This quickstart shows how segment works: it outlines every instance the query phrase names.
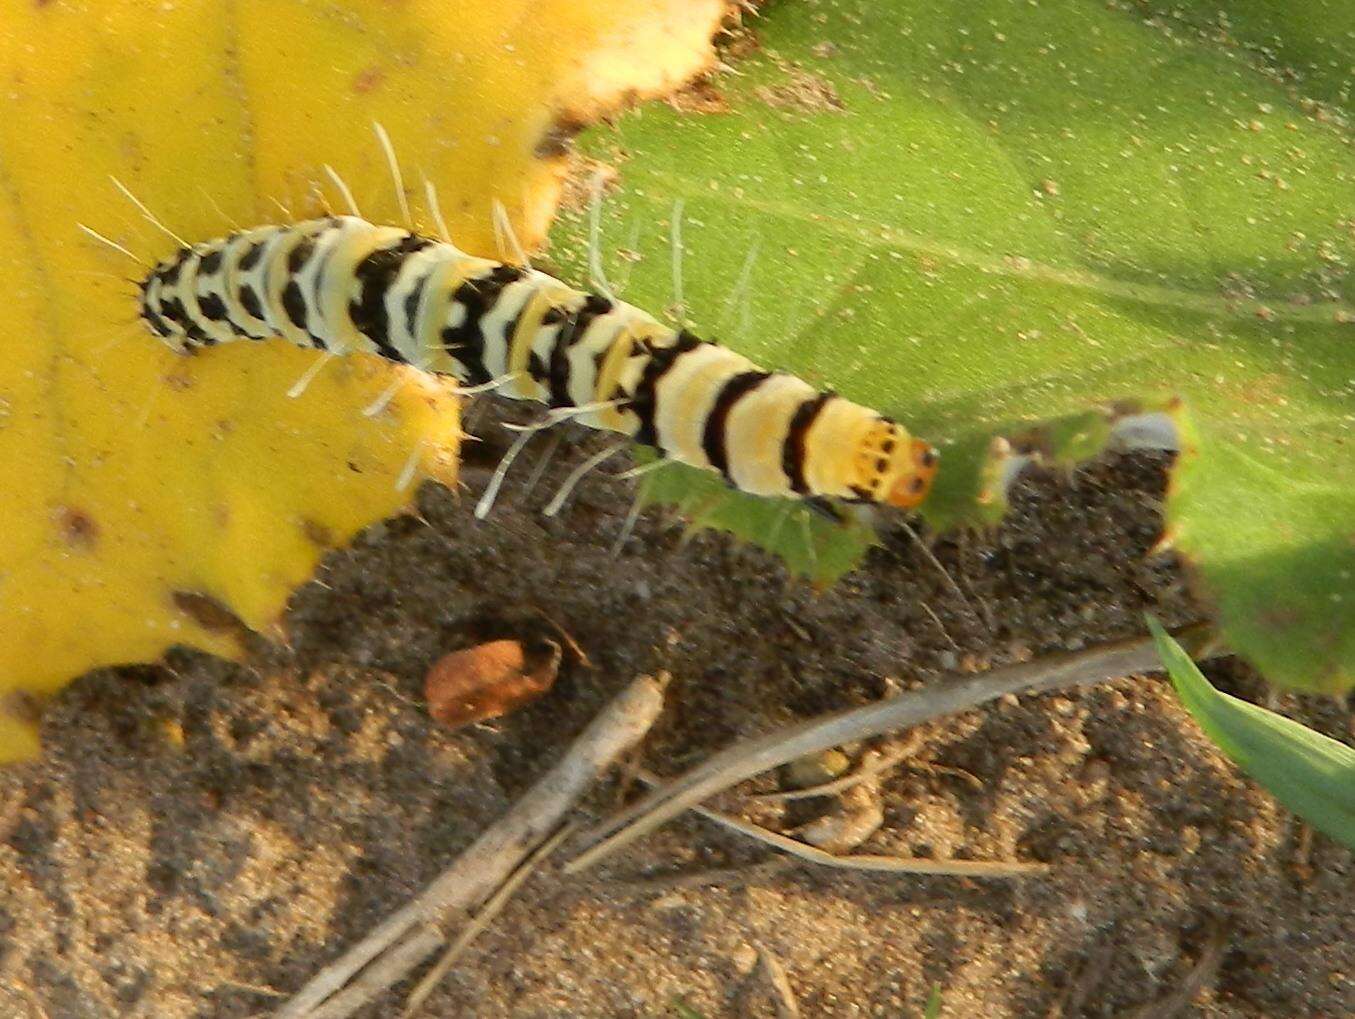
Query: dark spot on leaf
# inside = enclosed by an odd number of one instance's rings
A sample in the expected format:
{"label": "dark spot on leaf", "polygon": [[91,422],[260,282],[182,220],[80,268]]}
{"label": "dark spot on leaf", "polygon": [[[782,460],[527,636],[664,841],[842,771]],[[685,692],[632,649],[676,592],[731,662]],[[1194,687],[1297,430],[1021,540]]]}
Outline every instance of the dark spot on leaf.
{"label": "dark spot on leaf", "polygon": [[682,113],[699,114],[712,114],[729,112],[729,104],[724,95],[710,78],[703,77],[696,80],[670,97],[667,102]]}
{"label": "dark spot on leaf", "polygon": [[58,509],[56,516],[56,522],[63,539],[68,545],[86,551],[91,551],[97,545],[99,536],[99,526],[93,517],[85,511],[74,507],[63,506]]}
{"label": "dark spot on leaf", "polygon": [[362,69],[354,78],[352,88],[355,93],[362,94],[371,92],[378,88],[385,80],[385,71],[376,65]]}
{"label": "dark spot on leaf", "polygon": [[765,103],[774,108],[807,114],[843,111],[845,105],[833,84],[828,80],[797,68],[790,68],[787,79],[781,83],[756,88],[753,93]]}
{"label": "dark spot on leaf", "polygon": [[1304,614],[1297,608],[1276,603],[1258,614],[1257,621],[1260,626],[1271,630],[1286,631],[1298,626],[1304,621]]}
{"label": "dark spot on leaf", "polygon": [[582,122],[568,114],[561,114],[552,124],[537,142],[533,153],[539,158],[547,159],[565,157],[571,150],[573,140],[585,126]]}
{"label": "dark spot on leaf", "polygon": [[233,612],[214,597],[199,592],[183,591],[174,591],[170,596],[176,608],[187,615],[204,629],[213,632],[237,632],[246,629],[244,625]]}
{"label": "dark spot on leaf", "polygon": [[11,690],[0,697],[0,714],[15,720],[32,725],[39,723],[46,698],[29,691],[19,690]]}
{"label": "dark spot on leaf", "polygon": [[301,523],[301,531],[306,538],[313,543],[323,548],[332,548],[336,543],[333,534],[327,526],[309,518],[304,518]]}

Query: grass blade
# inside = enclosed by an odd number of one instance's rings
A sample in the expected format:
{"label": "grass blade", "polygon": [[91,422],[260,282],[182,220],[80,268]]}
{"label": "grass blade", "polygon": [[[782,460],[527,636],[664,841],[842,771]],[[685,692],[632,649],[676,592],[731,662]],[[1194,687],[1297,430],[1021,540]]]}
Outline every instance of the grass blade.
{"label": "grass blade", "polygon": [[1355,848],[1355,749],[1280,715],[1216,690],[1184,651],[1151,616],[1147,621],[1163,662],[1183,703],[1213,742],[1248,775],[1273,794],[1284,805],[1318,829],[1348,847]]}

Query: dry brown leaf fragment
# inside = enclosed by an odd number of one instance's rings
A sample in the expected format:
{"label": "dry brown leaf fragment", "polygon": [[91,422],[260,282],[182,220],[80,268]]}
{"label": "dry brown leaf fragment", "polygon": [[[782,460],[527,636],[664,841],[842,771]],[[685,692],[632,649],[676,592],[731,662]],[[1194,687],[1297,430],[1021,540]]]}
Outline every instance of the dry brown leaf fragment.
{"label": "dry brown leaf fragment", "polygon": [[455,727],[502,716],[538,698],[551,688],[558,672],[562,648],[553,640],[539,639],[524,643],[511,639],[500,639],[449,653],[433,664],[425,678],[425,692],[431,716],[443,724]]}

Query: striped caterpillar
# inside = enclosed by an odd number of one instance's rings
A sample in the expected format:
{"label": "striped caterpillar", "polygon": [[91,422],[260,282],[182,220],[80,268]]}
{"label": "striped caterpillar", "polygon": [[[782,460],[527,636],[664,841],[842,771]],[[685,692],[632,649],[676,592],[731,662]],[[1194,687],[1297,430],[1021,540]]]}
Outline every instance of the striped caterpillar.
{"label": "striped caterpillar", "polygon": [[373,224],[355,214],[258,227],[183,248],[151,269],[140,283],[140,317],[151,332],[182,354],[226,342],[277,337],[334,355],[365,351],[425,371],[448,374],[465,386],[499,385],[506,395],[549,405],[548,423],[568,417],[631,437],[666,457],[720,473],[733,488],[758,495],[914,507],[925,497],[937,467],[937,453],[903,426],[861,405],[815,388],[792,374],[765,371],[732,350],[662,324],[641,310],[606,296],[578,291],[535,269],[474,257],[449,244],[396,227]]}

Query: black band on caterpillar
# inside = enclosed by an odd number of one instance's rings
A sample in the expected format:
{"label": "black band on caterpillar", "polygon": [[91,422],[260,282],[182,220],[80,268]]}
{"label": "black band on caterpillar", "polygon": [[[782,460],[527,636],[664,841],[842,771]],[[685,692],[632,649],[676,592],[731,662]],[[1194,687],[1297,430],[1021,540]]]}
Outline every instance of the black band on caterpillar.
{"label": "black band on caterpillar", "polygon": [[545,273],[469,256],[452,245],[348,215],[250,230],[186,248],[151,270],[140,287],[141,316],[150,332],[182,352],[223,342],[275,335],[334,354],[362,351],[451,376],[470,386],[500,381],[506,395],[542,402],[594,427],[621,432],[673,459],[720,472],[733,486],[757,495],[875,502],[910,508],[923,500],[937,468],[936,452],[901,426],[870,409],[814,388],[791,374],[767,372],[731,350],[663,325],[639,309],[609,298],[573,290]]}

